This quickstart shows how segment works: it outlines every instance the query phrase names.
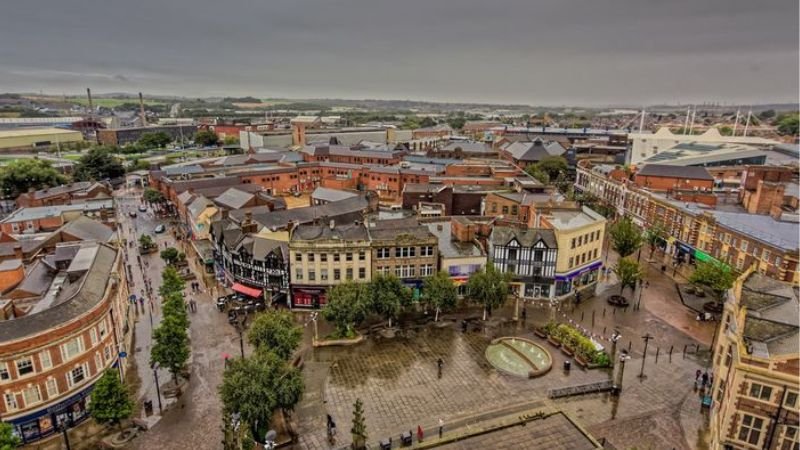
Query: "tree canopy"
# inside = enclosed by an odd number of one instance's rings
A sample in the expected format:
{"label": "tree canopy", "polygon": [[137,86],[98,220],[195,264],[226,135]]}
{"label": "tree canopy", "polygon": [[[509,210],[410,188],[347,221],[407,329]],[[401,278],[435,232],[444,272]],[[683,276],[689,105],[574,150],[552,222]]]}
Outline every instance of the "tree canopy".
{"label": "tree canopy", "polygon": [[322,311],[323,317],[330,322],[332,322],[336,328],[334,337],[339,338],[352,337],[354,334],[354,328],[359,325],[365,320],[369,307],[368,308],[369,296],[368,285],[349,280],[337,285],[330,290],[326,304]]}
{"label": "tree canopy", "polygon": [[423,280],[422,297],[421,299],[424,304],[435,311],[435,319],[437,322],[440,311],[453,308],[456,304],[458,296],[457,288],[448,274],[441,270],[432,276],[428,277]]}
{"label": "tree canopy", "polygon": [[554,180],[558,178],[560,173],[566,173],[568,166],[567,160],[561,156],[547,156],[534,165],[540,170],[547,173],[549,179]]}
{"label": "tree canopy", "polygon": [[188,360],[190,354],[189,341],[187,333],[183,323],[178,318],[165,315],[160,324],[153,332],[153,338],[154,344],[151,350],[151,356],[150,361],[151,365],[157,363],[170,371],[176,384],[179,374]]}
{"label": "tree canopy", "polygon": [[304,390],[302,375],[298,369],[289,365],[277,355],[268,351],[257,351],[250,357],[233,360],[225,371],[222,383],[218,390],[226,413],[238,413],[243,421],[255,429],[270,423],[274,411],[279,408],[290,410],[298,403]]}
{"label": "tree canopy", "polygon": [[502,305],[506,300],[510,292],[510,286],[511,274],[507,272],[503,273],[498,270],[491,264],[487,264],[485,267],[471,274],[467,284],[467,289],[469,293],[469,297],[476,303],[482,305],[484,309],[484,320],[486,319],[486,315],[496,308]]}
{"label": "tree canopy", "polygon": [[174,140],[172,138],[167,132],[159,131],[160,132],[146,133],[142,134],[137,142],[139,146],[146,148],[162,148]]}
{"label": "tree canopy", "polygon": [[611,226],[609,232],[612,248],[623,258],[627,257],[635,252],[642,246],[644,238],[640,229],[627,217],[624,217]]}
{"label": "tree canopy", "polygon": [[364,414],[363,403],[361,399],[357,398],[353,406],[353,415],[351,431],[353,442],[353,448],[359,450],[365,448],[366,442],[368,437]]}
{"label": "tree canopy", "polygon": [[369,285],[369,293],[370,303],[372,311],[388,320],[390,328],[393,319],[396,319],[402,309],[410,305],[412,301],[412,293],[410,289],[404,286],[396,276],[379,274],[373,278]]}
{"label": "tree canopy", "polygon": [[776,121],[777,129],[780,134],[785,135],[795,136],[799,134],[800,122],[800,115],[796,112],[791,112],[793,113],[784,114],[778,117]]}
{"label": "tree canopy", "polygon": [[263,313],[258,314],[251,324],[247,334],[248,342],[257,350],[262,349],[270,351],[274,353],[279,357],[285,360],[289,359],[297,348],[302,338],[303,331],[295,322],[292,313],[286,310],[269,310]]}
{"label": "tree canopy", "polygon": [[650,248],[651,256],[660,241],[664,240],[666,233],[666,229],[661,222],[657,222],[647,229],[644,235],[644,237],[648,244]]}
{"label": "tree canopy", "polygon": [[15,450],[21,443],[20,437],[14,434],[12,425],[8,423],[4,422],[0,422],[0,450]]}
{"label": "tree canopy", "polygon": [[171,293],[178,293],[182,295],[185,288],[185,282],[178,272],[174,267],[168,266],[162,271],[162,283],[159,289],[159,293],[162,297],[166,297]]}
{"label": "tree canopy", "polygon": [[178,260],[178,255],[179,253],[177,249],[173,247],[170,247],[165,249],[160,252],[160,257],[169,265],[174,265]]}
{"label": "tree canopy", "polygon": [[164,195],[160,191],[151,188],[147,188],[143,194],[143,199],[148,203],[152,204],[159,203],[165,201]]}
{"label": "tree canopy", "polygon": [[153,240],[150,236],[146,234],[142,234],[139,238],[139,245],[142,247],[146,249],[151,247],[155,245]]}
{"label": "tree canopy", "polygon": [[724,298],[725,292],[732,288],[736,278],[735,274],[728,268],[718,263],[706,262],[698,262],[696,268],[689,278],[690,283],[706,287],[711,290],[712,294],[717,302],[721,302]]}
{"label": "tree canopy", "polygon": [[115,424],[121,426],[122,421],[131,417],[134,405],[127,388],[123,385],[119,378],[119,373],[114,369],[107,369],[99,380],[95,383],[94,388],[91,394],[91,401],[89,405],[90,414],[97,422],[102,423]]}
{"label": "tree canopy", "polygon": [[84,154],[76,164],[73,176],[76,180],[87,181],[96,181],[121,177],[125,175],[125,170],[121,162],[110,152],[112,150],[102,147],[91,148],[88,153]]}
{"label": "tree canopy", "polygon": [[210,146],[214,146],[218,145],[219,141],[218,135],[212,131],[208,130],[202,130],[195,133],[194,140],[197,145],[204,147]]}
{"label": "tree canopy", "polygon": [[27,158],[13,161],[0,169],[0,188],[5,196],[15,198],[21,194],[26,192],[30,189],[38,190],[47,187],[53,187],[58,186],[66,182],[66,178],[62,175],[53,167],[49,161],[32,158]]}
{"label": "tree canopy", "polygon": [[628,287],[632,290],[635,290],[637,284],[642,278],[642,270],[640,266],[636,261],[625,259],[620,259],[613,270],[617,276],[620,283],[620,294],[622,294],[625,288]]}

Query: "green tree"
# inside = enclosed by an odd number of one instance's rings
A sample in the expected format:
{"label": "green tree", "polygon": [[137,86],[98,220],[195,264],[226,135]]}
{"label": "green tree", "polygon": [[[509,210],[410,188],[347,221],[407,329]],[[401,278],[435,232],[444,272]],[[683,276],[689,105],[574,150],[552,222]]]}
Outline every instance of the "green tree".
{"label": "green tree", "polygon": [[141,147],[148,148],[163,148],[168,144],[173,141],[172,137],[165,132],[155,132],[153,133],[145,133],[141,135],[137,142]]}
{"label": "green tree", "polygon": [[652,257],[654,253],[655,249],[660,241],[664,240],[666,235],[666,229],[661,222],[657,222],[647,229],[644,236],[650,248],[650,257]]}
{"label": "green tree", "polygon": [[360,398],[357,398],[353,406],[353,415],[351,431],[354,449],[359,450],[366,448],[366,442],[368,438],[363,407],[363,403]]}
{"label": "green tree", "polygon": [[148,249],[155,245],[153,240],[150,235],[144,234],[139,237],[139,245],[144,249]]}
{"label": "green tree", "polygon": [[629,218],[624,217],[611,226],[609,232],[612,247],[622,259],[636,252],[642,245],[644,239],[640,230]]}
{"label": "green tree", "polygon": [[169,265],[174,265],[178,260],[178,255],[179,253],[177,249],[173,247],[170,247],[165,249],[160,252],[160,257]]}
{"label": "green tree", "polygon": [[180,293],[173,292],[164,297],[162,304],[162,308],[164,317],[170,317],[175,319],[185,329],[189,327],[189,315],[188,317],[185,301],[183,295]]}
{"label": "green tree", "polygon": [[224,145],[234,145],[239,144],[239,138],[236,136],[226,136],[223,141]]}
{"label": "green tree", "polygon": [[457,288],[450,277],[447,272],[441,271],[432,276],[428,277],[423,280],[422,297],[421,299],[424,304],[435,311],[435,321],[438,321],[440,311],[453,308],[456,304],[458,296]]}
{"label": "green tree", "polygon": [[161,203],[165,201],[164,195],[160,191],[151,188],[147,188],[144,192],[143,199],[148,203],[152,205]]}
{"label": "green tree", "polygon": [[485,267],[471,274],[467,284],[467,289],[469,293],[469,297],[476,303],[483,306],[483,320],[486,320],[487,316],[492,310],[501,306],[507,299],[510,292],[510,287],[511,273],[498,271],[492,264],[487,264]]}
{"label": "green tree", "polygon": [[302,328],[295,323],[292,313],[286,310],[270,310],[257,315],[251,324],[247,335],[248,341],[254,348],[268,350],[285,360],[290,358],[299,345],[303,334]]}
{"label": "green tree", "polygon": [[162,283],[159,289],[159,293],[162,297],[166,297],[172,293],[177,293],[182,295],[185,288],[185,282],[183,279],[174,267],[168,266],[162,272]]}
{"label": "green tree", "polygon": [[776,116],[776,111],[773,109],[768,109],[758,114],[758,116],[761,120],[765,120],[770,119]]}
{"label": "green tree", "polygon": [[81,157],[75,166],[73,176],[76,180],[87,181],[95,181],[118,178],[124,176],[125,170],[121,163],[111,152],[111,150],[103,147],[95,147]]}
{"label": "green tree", "polygon": [[168,369],[171,374],[177,387],[178,384],[178,376],[186,364],[190,354],[189,340],[186,329],[178,318],[165,315],[161,323],[153,332],[153,339],[154,343],[151,349],[151,354],[150,361],[151,365],[157,363],[161,366]]}
{"label": "green tree", "polygon": [[726,136],[730,136],[733,134],[733,130],[732,127],[725,125],[727,126],[723,126],[719,127],[719,131],[721,135]]}
{"label": "green tree", "polygon": [[536,165],[538,169],[546,173],[547,173],[549,180],[554,180],[558,178],[560,173],[566,173],[568,169],[568,164],[566,158],[559,156],[547,156],[540,161]]}
{"label": "green tree", "polygon": [[66,178],[53,168],[49,161],[32,158],[27,158],[13,161],[0,169],[0,187],[7,198],[15,198],[21,194],[33,189],[37,190],[42,188],[59,186],[65,182]]}
{"label": "green tree", "polygon": [[257,431],[269,425],[274,412],[279,408],[291,411],[299,401],[304,391],[303,377],[300,371],[272,352],[260,350],[248,358],[242,358],[231,361],[229,367],[225,370],[219,391],[225,414],[239,413],[242,421],[250,426],[254,434],[264,436]]}
{"label": "green tree", "polygon": [[447,119],[447,122],[449,126],[455,130],[461,130],[464,126],[466,123],[466,119],[462,116],[455,116]]}
{"label": "green tree", "polygon": [[333,287],[328,296],[327,302],[322,311],[323,317],[328,321],[333,323],[336,329],[334,335],[336,338],[348,338],[354,335],[354,328],[359,325],[365,320],[368,310],[369,294],[368,285],[361,283],[357,283],[349,280]]}
{"label": "green tree", "polygon": [[620,259],[617,264],[613,269],[620,283],[620,296],[626,287],[631,288],[634,292],[638,282],[642,279],[642,270],[638,263],[634,261],[626,259]]}
{"label": "green tree", "polygon": [[794,136],[798,135],[798,130],[800,127],[800,117],[797,112],[781,115],[777,120],[777,129],[780,134]]}
{"label": "green tree", "polygon": [[689,278],[690,283],[708,288],[711,292],[714,300],[717,304],[721,303],[724,299],[726,292],[733,287],[736,277],[734,273],[728,268],[718,263],[706,262],[698,262],[696,268]]}
{"label": "green tree", "polygon": [[437,125],[436,121],[434,120],[430,117],[425,117],[420,121],[419,126],[422,128],[428,128]]}
{"label": "green tree", "polygon": [[95,383],[94,388],[91,394],[91,401],[89,407],[90,414],[97,422],[105,424],[118,425],[122,432],[122,421],[131,417],[134,405],[129,392],[125,385],[120,381],[118,371],[114,369],[107,369],[99,380]]}
{"label": "green tree", "polygon": [[218,135],[212,131],[208,130],[201,130],[195,134],[194,139],[195,143],[199,146],[204,147],[214,146],[218,145],[219,141]]}
{"label": "green tree", "polygon": [[396,276],[379,274],[373,278],[369,285],[369,302],[372,311],[388,320],[388,326],[392,327],[392,320],[397,318],[403,308],[410,306],[412,299],[412,293],[410,289],[404,286]]}
{"label": "green tree", "polygon": [[548,184],[550,180],[548,173],[543,170],[536,164],[532,164],[527,166],[525,170],[526,173],[538,181],[543,184]]}
{"label": "green tree", "polygon": [[21,443],[20,437],[14,434],[14,430],[12,425],[8,423],[4,422],[0,422],[0,450],[15,450]]}

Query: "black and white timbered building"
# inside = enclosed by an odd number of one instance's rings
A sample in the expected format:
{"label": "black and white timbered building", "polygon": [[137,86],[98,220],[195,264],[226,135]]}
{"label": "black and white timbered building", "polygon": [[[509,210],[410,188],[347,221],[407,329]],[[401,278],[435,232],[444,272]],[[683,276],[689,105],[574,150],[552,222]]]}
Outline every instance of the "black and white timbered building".
{"label": "black and white timbered building", "polygon": [[489,253],[491,261],[499,271],[513,274],[513,286],[515,294],[527,298],[549,299],[555,295],[555,275],[558,249],[554,231],[545,229],[533,229],[521,230],[509,227],[494,227],[489,243]]}

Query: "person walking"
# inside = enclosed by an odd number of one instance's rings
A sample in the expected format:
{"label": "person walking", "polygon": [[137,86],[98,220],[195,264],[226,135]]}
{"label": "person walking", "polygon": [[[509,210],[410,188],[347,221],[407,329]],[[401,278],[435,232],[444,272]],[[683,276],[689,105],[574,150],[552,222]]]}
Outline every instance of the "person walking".
{"label": "person walking", "polygon": [[424,434],[423,430],[420,425],[418,425],[417,432],[417,436],[418,442],[423,442],[424,438]]}
{"label": "person walking", "polygon": [[444,420],[441,418],[439,418],[438,423],[439,424],[438,431],[439,435],[439,439],[442,439],[443,435],[444,424]]}
{"label": "person walking", "polygon": [[438,378],[441,379],[442,377],[443,360],[440,357],[437,361],[438,373]]}

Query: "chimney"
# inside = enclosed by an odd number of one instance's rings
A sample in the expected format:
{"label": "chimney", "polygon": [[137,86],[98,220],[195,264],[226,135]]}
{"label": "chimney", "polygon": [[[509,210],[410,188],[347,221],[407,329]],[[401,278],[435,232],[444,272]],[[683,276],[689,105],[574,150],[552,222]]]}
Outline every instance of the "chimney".
{"label": "chimney", "polygon": [[141,116],[142,126],[146,126],[147,124],[146,116],[145,111],[143,99],[143,96],[141,92],[139,92],[140,113]]}
{"label": "chimney", "polygon": [[91,119],[94,111],[93,106],[93,102],[90,88],[87,88],[88,105],[89,113],[89,119]]}

